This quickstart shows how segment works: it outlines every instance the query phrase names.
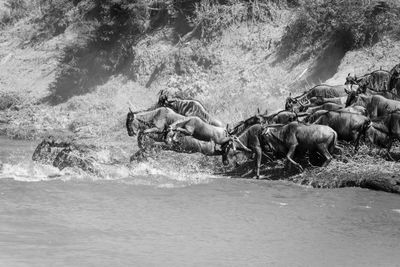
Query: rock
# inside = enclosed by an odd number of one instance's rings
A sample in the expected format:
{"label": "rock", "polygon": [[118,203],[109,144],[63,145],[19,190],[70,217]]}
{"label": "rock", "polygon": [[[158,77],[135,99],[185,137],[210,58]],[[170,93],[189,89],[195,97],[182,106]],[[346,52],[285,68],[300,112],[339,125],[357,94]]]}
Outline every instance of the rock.
{"label": "rock", "polygon": [[60,140],[54,139],[53,136],[45,139],[38,145],[33,154],[32,159],[34,161],[40,162],[44,164],[49,164],[62,170],[67,167],[73,167],[82,169],[84,171],[96,174],[98,174],[98,170],[97,170],[94,165],[95,159],[94,161],[93,157],[88,156],[90,148],[86,147],[83,145],[79,145],[70,141]]}

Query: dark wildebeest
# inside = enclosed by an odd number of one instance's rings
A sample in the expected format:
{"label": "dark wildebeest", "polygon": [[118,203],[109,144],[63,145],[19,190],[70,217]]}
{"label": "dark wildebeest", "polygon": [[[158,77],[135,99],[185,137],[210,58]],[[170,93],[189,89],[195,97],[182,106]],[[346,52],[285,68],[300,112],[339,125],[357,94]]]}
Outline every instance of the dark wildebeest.
{"label": "dark wildebeest", "polygon": [[390,90],[394,92],[398,95],[400,94],[400,64],[398,64],[394,66],[390,72],[391,78],[390,76],[389,89]]}
{"label": "dark wildebeest", "polygon": [[130,110],[127,115],[126,124],[127,131],[129,136],[133,136],[140,132],[149,133],[156,132],[160,133],[164,131],[169,125],[177,121],[185,119],[186,117],[177,113],[171,109],[163,107],[148,111],[133,112]]}
{"label": "dark wildebeest", "polygon": [[386,90],[382,90],[380,91],[375,89],[371,87],[366,87],[368,88],[360,89],[362,88],[357,88],[357,90],[353,91],[348,90],[347,93],[350,94],[353,92],[356,92],[357,94],[374,95],[379,95],[384,97],[388,99],[397,100],[399,101],[400,99],[400,95],[397,94],[396,91]]}
{"label": "dark wildebeest", "polygon": [[311,104],[310,99],[315,97],[330,98],[334,98],[346,96],[346,90],[347,86],[342,85],[338,85],[334,86],[322,84],[323,85],[318,85],[310,89],[299,96],[292,98],[290,94],[286,101],[285,106],[285,110],[298,112],[299,111],[304,111],[305,107],[309,106]]}
{"label": "dark wildebeest", "polygon": [[286,124],[293,121],[297,121],[299,117],[304,115],[304,113],[297,113],[290,111],[284,110],[280,110],[282,111],[279,111],[270,115],[264,115],[264,118],[268,124]]}
{"label": "dark wildebeest", "polygon": [[319,106],[309,107],[306,110],[306,112],[310,114],[317,112],[315,111],[324,110],[338,110],[344,108],[344,105],[337,104],[333,103],[326,103]]}
{"label": "dark wildebeest", "polygon": [[374,119],[372,125],[367,131],[366,135],[369,140],[370,141],[375,144],[382,147],[387,147],[387,153],[390,159],[393,160],[390,154],[390,150],[392,146],[393,140],[400,140],[400,111],[395,111],[388,114],[378,118]]}
{"label": "dark wildebeest", "polygon": [[364,94],[366,89],[371,89],[379,92],[380,91],[390,91],[389,84],[391,76],[390,72],[383,70],[377,70],[367,74],[366,74],[360,77],[352,76],[350,76],[350,72],[346,78],[345,86],[346,85],[358,85],[358,90]]}
{"label": "dark wildebeest", "polygon": [[231,127],[229,127],[228,132],[229,135],[239,135],[244,131],[251,126],[255,124],[261,124],[263,123],[265,119],[264,116],[259,114],[259,111],[257,114],[247,119],[240,121],[236,123]]}
{"label": "dark wildebeest", "polygon": [[247,129],[239,135],[232,138],[230,141],[223,145],[223,149],[224,153],[228,153],[231,148],[243,151],[255,153],[256,157],[256,161],[255,168],[256,177],[259,178],[259,174],[261,163],[263,145],[261,141],[262,134],[264,129],[261,124],[255,124]]}
{"label": "dark wildebeest", "polygon": [[185,99],[175,98],[169,99],[167,91],[161,90],[160,93],[158,104],[159,107],[166,107],[170,108],[179,114],[187,117],[192,116],[198,117],[210,124],[216,126],[220,127],[224,127],[224,124],[218,120],[212,117],[207,111],[204,106],[200,101],[191,99]]}
{"label": "dark wildebeest", "polygon": [[313,114],[313,116],[309,118],[308,122],[311,123],[323,125],[327,125],[337,132],[339,139],[347,141],[353,141],[355,146],[355,152],[358,151],[360,138],[365,132],[369,126],[371,121],[368,117],[362,115],[341,110],[329,111],[324,110],[320,110]]}
{"label": "dark wildebeest", "polygon": [[165,136],[165,131],[169,125],[186,117],[177,113],[171,109],[163,107],[152,110],[146,111],[133,112],[130,108],[127,116],[126,121],[126,125],[127,131],[129,136],[137,135],[137,141],[140,151],[137,153],[142,156],[149,147],[145,145],[148,134],[151,134],[150,138],[154,141],[164,142]]}
{"label": "dark wildebeest", "polygon": [[[386,126],[376,122],[371,122],[370,126],[366,131],[365,137],[370,143],[377,146],[381,148],[386,148],[390,151],[389,142],[390,144],[390,139],[388,130]],[[372,149],[372,147],[371,146],[370,149],[370,153]],[[390,156],[389,152],[386,153],[388,154],[390,158]]]}
{"label": "dark wildebeest", "polygon": [[297,149],[302,152],[306,153],[307,151],[314,152],[316,151],[320,153],[325,157],[325,161],[322,166],[323,167],[327,166],[332,159],[331,153],[334,153],[335,149],[341,150],[337,146],[337,134],[330,126],[311,124],[305,124],[296,122],[292,122],[286,125],[275,127],[267,127],[263,134],[262,142],[267,145],[276,155],[286,155],[286,158],[300,170],[302,171],[303,169],[300,164],[293,160],[293,156],[296,150]]}
{"label": "dark wildebeest", "polygon": [[197,117],[185,117],[184,119],[179,121],[175,122],[168,127],[168,134],[172,134],[177,131],[193,137],[199,140],[206,141],[211,141],[217,144],[221,145],[229,141],[231,138],[226,128],[220,127],[215,126],[207,123]]}
{"label": "dark wildebeest", "polygon": [[395,100],[388,99],[382,96],[378,95],[368,96],[364,94],[359,94],[353,91],[348,96],[346,103],[346,107],[351,106],[361,106],[365,108],[369,117],[372,119],[383,116],[395,111],[400,110],[400,102]]}

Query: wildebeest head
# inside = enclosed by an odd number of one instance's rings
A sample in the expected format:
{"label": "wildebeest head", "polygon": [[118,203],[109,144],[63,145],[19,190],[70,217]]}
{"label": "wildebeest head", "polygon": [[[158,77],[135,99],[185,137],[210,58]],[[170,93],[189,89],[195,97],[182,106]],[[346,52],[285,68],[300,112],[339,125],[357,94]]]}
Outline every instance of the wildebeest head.
{"label": "wildebeest head", "polygon": [[285,110],[289,111],[293,111],[293,108],[294,104],[298,103],[297,102],[294,98],[291,97],[291,93],[286,99],[285,104]]}
{"label": "wildebeest head", "polygon": [[347,107],[357,102],[358,98],[359,92],[356,91],[352,91],[348,93],[348,96],[346,100],[345,107]]}
{"label": "wildebeest head", "polygon": [[258,113],[247,119],[243,121],[244,128],[247,128],[251,126],[256,124],[260,124],[264,123],[266,119],[265,120],[266,115],[263,115],[258,112]]}
{"label": "wildebeest head", "polygon": [[309,99],[308,100],[307,91],[300,96],[293,98],[292,99],[291,94],[286,98],[285,109],[285,110],[294,112],[298,112],[305,111],[307,108],[311,103]]}
{"label": "wildebeest head", "polygon": [[163,107],[167,107],[168,103],[168,94],[165,90],[161,90],[159,93],[158,106]]}
{"label": "wildebeest head", "polygon": [[349,72],[348,75],[346,78],[345,86],[346,85],[356,85],[357,83],[357,79],[356,75],[352,76],[351,76]]}
{"label": "wildebeest head", "polygon": [[137,120],[135,118],[135,114],[129,107],[129,111],[127,115],[126,122],[126,126],[128,133],[129,136],[133,136],[137,134],[137,132],[139,129],[139,124]]}

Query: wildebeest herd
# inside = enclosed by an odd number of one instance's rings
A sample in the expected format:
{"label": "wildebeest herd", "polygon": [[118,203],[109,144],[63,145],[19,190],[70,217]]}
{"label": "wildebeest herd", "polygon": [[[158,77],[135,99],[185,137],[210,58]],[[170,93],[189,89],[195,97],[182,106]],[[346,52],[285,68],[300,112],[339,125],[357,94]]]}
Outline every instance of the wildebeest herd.
{"label": "wildebeest herd", "polygon": [[322,167],[327,166],[332,159],[332,155],[341,153],[342,149],[337,144],[338,139],[354,143],[354,151],[357,152],[360,140],[364,136],[372,144],[387,148],[388,155],[391,159],[390,152],[393,140],[400,138],[400,63],[390,71],[377,70],[359,77],[348,75],[344,84],[335,86],[325,85],[318,85],[295,97],[289,96],[286,100],[285,109],[273,114],[259,112],[255,115],[232,126],[227,126],[211,116],[199,101],[191,99],[171,98],[166,91],[159,92],[159,100],[156,106],[148,110],[135,112],[130,109],[126,119],[126,126],[129,136],[137,135],[139,150],[130,160],[144,155],[150,149],[156,147],[167,150],[186,153],[202,153],[208,156],[222,156],[223,164],[228,164],[229,153],[233,151],[243,151],[255,156],[255,176],[259,177],[260,168],[262,157],[272,161],[284,157],[293,165],[301,171],[303,167],[296,161],[294,155],[300,155],[304,157],[314,155],[322,156],[323,160]]}

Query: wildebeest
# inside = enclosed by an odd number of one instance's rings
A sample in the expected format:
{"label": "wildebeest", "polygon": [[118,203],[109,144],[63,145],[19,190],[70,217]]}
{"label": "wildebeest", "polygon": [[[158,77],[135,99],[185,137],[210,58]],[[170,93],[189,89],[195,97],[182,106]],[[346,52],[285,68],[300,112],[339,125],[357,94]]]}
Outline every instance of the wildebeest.
{"label": "wildebeest", "polygon": [[310,114],[314,113],[319,110],[338,110],[344,108],[344,105],[341,105],[333,103],[326,103],[319,106],[309,107],[306,110],[306,112]]}
{"label": "wildebeest", "polygon": [[305,92],[301,95],[296,97],[291,97],[291,94],[286,100],[285,109],[291,111],[304,111],[304,107],[311,105],[310,99],[316,97],[329,98],[333,98],[346,96],[346,92],[347,86],[343,85],[338,85],[334,86],[322,84],[314,87]]}
{"label": "wildebeest", "polygon": [[228,134],[231,135],[239,135],[244,131],[251,126],[255,124],[262,124],[264,121],[265,120],[263,115],[260,115],[259,112],[257,114],[246,119],[238,122],[233,125],[232,127],[228,127]]}
{"label": "wildebeest", "polygon": [[360,92],[365,93],[366,88],[367,89],[372,89],[376,91],[386,91],[390,90],[389,85],[390,80],[391,76],[390,72],[383,70],[377,70],[370,73],[364,75],[360,77],[352,76],[350,76],[350,72],[346,78],[345,86],[346,85],[358,85]]}
{"label": "wildebeest", "polygon": [[389,85],[389,89],[394,92],[398,95],[400,94],[400,64],[397,64],[391,69],[390,74],[391,75]]}
{"label": "wildebeest", "polygon": [[[393,140],[400,140],[400,111],[395,111],[385,115],[377,118],[373,120],[372,129],[367,130],[367,138],[373,143],[387,148],[387,153],[390,159],[394,160],[393,159],[390,154],[390,150],[392,146]],[[386,144],[384,142],[387,140]]]}
{"label": "wildebeest", "polygon": [[[173,136],[164,134],[157,133],[153,133],[147,134],[142,136],[143,150],[139,152],[142,153],[150,149],[157,149],[168,150],[180,153],[185,153],[189,154],[196,153],[201,153],[208,156],[222,156],[222,160],[224,165],[228,164],[227,154],[223,153],[221,147],[212,142],[205,142],[183,134],[176,131]],[[132,156],[131,161],[136,157]],[[134,155],[137,156],[137,154]]]}
{"label": "wildebeest", "polygon": [[[373,144],[382,148],[386,148],[390,151],[389,143],[390,145],[390,139],[388,130],[386,126],[381,123],[373,122],[371,122],[371,124],[366,131],[365,136],[368,141],[372,144]],[[389,152],[386,153],[388,154],[390,158],[390,156]]]}
{"label": "wildebeest", "polygon": [[177,113],[171,109],[163,107],[152,110],[140,112],[134,112],[130,110],[127,115],[126,124],[127,131],[129,136],[133,136],[142,131],[145,133],[158,132],[162,132],[171,124],[177,121],[182,120],[186,117]]}
{"label": "wildebeest", "polygon": [[314,97],[310,99],[311,104],[314,105],[321,105],[327,103],[333,103],[341,105],[344,105],[346,101],[347,97],[347,94],[346,96],[338,97],[329,98],[319,97]]}
{"label": "wildebeest", "polygon": [[350,106],[361,106],[366,108],[367,113],[371,119],[383,116],[395,111],[400,110],[400,102],[395,100],[387,99],[382,96],[378,95],[368,96],[364,94],[359,94],[356,92],[351,92],[348,96],[346,103],[346,107]]}
{"label": "wildebeest", "polygon": [[286,124],[290,122],[298,120],[299,116],[303,116],[305,114],[303,113],[297,113],[290,111],[284,110],[280,110],[282,111],[279,111],[270,115],[264,115],[264,118],[268,124]]}
{"label": "wildebeest", "polygon": [[338,134],[338,138],[342,140],[349,141],[353,141],[355,146],[355,151],[357,151],[359,147],[359,142],[361,137],[365,132],[369,126],[371,121],[368,117],[362,115],[341,110],[329,111],[324,110],[320,110],[313,114],[313,116],[307,122],[311,123],[330,126]]}
{"label": "wildebeest", "polygon": [[366,116],[367,114],[366,108],[361,106],[350,106],[346,107],[338,110],[341,111],[346,112],[353,113]]}
{"label": "wildebeest", "polygon": [[275,154],[282,155],[286,155],[286,158],[300,170],[302,171],[303,169],[300,164],[293,160],[293,156],[296,150],[297,149],[305,153],[308,151],[311,152],[319,152],[326,158],[322,166],[323,167],[327,166],[332,159],[331,153],[334,153],[337,148],[337,134],[330,126],[311,124],[307,124],[295,122],[292,122],[286,125],[278,127],[267,127],[265,132],[263,134],[262,142],[268,145],[268,146]]}
{"label": "wildebeest", "polygon": [[229,141],[231,138],[226,128],[220,127],[215,126],[207,123],[197,117],[186,117],[183,119],[175,122],[171,124],[168,128],[168,134],[172,134],[172,133],[177,131],[203,141],[212,141],[217,144],[221,145]]}
{"label": "wildebeest", "polygon": [[256,124],[247,129],[242,133],[236,137],[234,137],[228,142],[223,145],[223,149],[224,153],[228,153],[231,148],[243,151],[251,152],[255,153],[256,157],[256,161],[255,168],[256,178],[260,178],[260,170],[262,155],[262,149],[263,144],[260,140],[264,129],[262,125]]}
{"label": "wildebeest", "polygon": [[212,117],[207,111],[204,106],[200,101],[191,99],[168,98],[168,94],[166,91],[162,90],[159,97],[158,104],[159,107],[166,107],[170,108],[179,114],[189,117],[190,116],[195,116],[200,118],[206,122],[212,125],[220,127],[224,127],[224,124],[218,120]]}

